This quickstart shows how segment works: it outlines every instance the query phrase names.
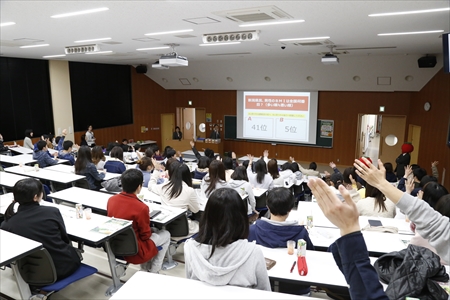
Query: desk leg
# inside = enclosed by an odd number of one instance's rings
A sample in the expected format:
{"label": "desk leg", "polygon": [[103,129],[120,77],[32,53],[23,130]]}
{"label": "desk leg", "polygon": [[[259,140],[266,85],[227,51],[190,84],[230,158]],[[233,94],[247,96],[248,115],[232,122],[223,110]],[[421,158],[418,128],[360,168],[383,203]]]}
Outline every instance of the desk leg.
{"label": "desk leg", "polygon": [[20,274],[17,264],[14,262],[15,263],[11,263],[11,267],[15,276],[17,285],[22,299],[29,299],[32,295],[29,286],[23,279]]}
{"label": "desk leg", "polygon": [[109,267],[110,265],[111,276],[113,281],[113,285],[108,288],[105,293],[106,296],[110,296],[117,292],[123,284],[120,281],[120,276],[117,274],[118,268],[122,268],[122,266],[117,264],[116,265],[115,256],[112,251],[111,248],[109,241],[106,241],[105,244],[108,259]]}

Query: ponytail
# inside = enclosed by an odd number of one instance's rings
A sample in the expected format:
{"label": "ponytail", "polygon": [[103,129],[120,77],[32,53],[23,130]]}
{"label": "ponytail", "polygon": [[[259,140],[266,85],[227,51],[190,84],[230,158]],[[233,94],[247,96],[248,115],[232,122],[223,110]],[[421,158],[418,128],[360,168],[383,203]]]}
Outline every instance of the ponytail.
{"label": "ponytail", "polygon": [[14,200],[13,200],[11,204],[8,207],[5,212],[4,217],[5,217],[5,221],[9,220],[9,219],[15,215],[18,209],[19,203]]}
{"label": "ponytail", "polygon": [[34,197],[36,196],[40,197],[43,192],[43,187],[40,181],[33,178],[27,178],[18,181],[14,186],[13,189],[14,200],[8,207],[5,213],[5,221],[9,220],[9,219],[15,215],[20,205],[30,205],[34,203]]}

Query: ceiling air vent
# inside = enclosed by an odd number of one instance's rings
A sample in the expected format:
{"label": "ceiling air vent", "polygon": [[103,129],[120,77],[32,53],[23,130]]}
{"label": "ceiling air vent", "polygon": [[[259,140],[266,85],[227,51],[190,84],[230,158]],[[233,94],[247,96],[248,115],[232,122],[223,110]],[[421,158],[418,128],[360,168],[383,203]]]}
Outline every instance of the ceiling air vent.
{"label": "ceiling air vent", "polygon": [[245,9],[231,10],[227,11],[213,12],[213,14],[229,19],[238,23],[257,22],[275,20],[289,20],[294,18],[275,6],[264,6],[262,7],[257,7]]}

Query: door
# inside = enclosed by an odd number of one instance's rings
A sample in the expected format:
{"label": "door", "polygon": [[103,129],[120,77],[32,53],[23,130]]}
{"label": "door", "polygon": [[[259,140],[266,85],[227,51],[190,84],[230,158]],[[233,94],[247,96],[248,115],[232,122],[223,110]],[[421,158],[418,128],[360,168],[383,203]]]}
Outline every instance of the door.
{"label": "door", "polygon": [[183,123],[184,131],[183,133],[184,139],[190,139],[195,137],[196,135],[195,110],[194,108],[183,108]]}
{"label": "door", "polygon": [[167,114],[161,114],[161,138],[162,144],[160,148],[160,150],[165,148],[165,147],[169,145],[172,140],[172,135],[175,128],[175,116],[172,112]]}
{"label": "door", "polygon": [[408,135],[408,142],[412,143],[414,147],[414,151],[410,153],[411,157],[410,164],[417,164],[418,160],[419,148],[420,142],[421,126],[414,125],[410,124],[409,126]]}
{"label": "door", "polygon": [[401,154],[401,147],[404,142],[406,123],[406,116],[396,116],[382,115],[381,127],[380,136],[380,144],[379,157],[383,163],[387,162],[391,162],[395,167],[395,161],[397,157]]}
{"label": "door", "polygon": [[196,127],[197,133],[197,137],[204,138],[206,137],[206,133],[199,130],[199,125],[203,123],[204,125],[206,121],[206,110],[203,108],[197,108],[195,109]]}

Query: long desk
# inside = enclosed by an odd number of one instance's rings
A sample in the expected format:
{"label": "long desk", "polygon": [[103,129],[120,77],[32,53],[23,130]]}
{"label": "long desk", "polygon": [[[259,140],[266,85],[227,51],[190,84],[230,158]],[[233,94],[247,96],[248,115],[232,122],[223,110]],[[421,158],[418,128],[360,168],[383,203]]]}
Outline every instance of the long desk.
{"label": "long desk", "polygon": [[34,167],[24,166],[15,166],[3,169],[7,172],[16,174],[35,178],[50,181],[52,186],[52,190],[55,191],[54,186],[53,188],[52,182],[56,182],[65,184],[74,183],[74,182],[85,178],[85,176],[73,174],[64,173],[60,172],[59,173],[52,171],[44,169],[39,169],[37,172]]}
{"label": "long desk", "polygon": [[8,193],[7,188],[12,189],[16,183],[20,180],[24,179],[29,178],[29,177],[6,172],[0,172],[0,185],[1,187],[2,185],[3,191],[6,195],[7,191]]}
{"label": "long desk", "polygon": [[[58,165],[49,166],[44,168],[45,170],[49,170],[54,171],[72,174],[76,173],[75,172],[75,168],[73,167],[75,166],[58,164]],[[103,172],[105,175],[104,179],[105,181],[113,178],[119,177],[122,175],[120,174],[107,172]],[[102,173],[102,171],[99,171],[99,173]]]}
{"label": "long desk", "polygon": [[5,155],[0,155],[0,163],[3,163],[15,165],[20,165],[33,164],[37,162],[37,160],[33,159],[32,154],[22,154],[20,155],[11,156]]}
{"label": "long desk", "polygon": [[200,281],[183,278],[169,276],[165,276],[139,271],[132,276],[117,293],[112,296],[109,300],[144,299],[149,299],[149,293],[148,286],[150,282],[152,286],[151,294],[151,298],[158,299],[301,299],[305,300],[308,299],[313,300],[318,298],[307,297],[259,290],[228,285],[224,286],[214,286]]}
{"label": "long desk", "polygon": [[[279,281],[326,287],[348,287],[348,285],[343,274],[339,269],[334,260],[332,253],[306,250],[306,260],[308,267],[308,273],[305,277],[298,274],[297,266],[295,266],[293,272],[290,274],[290,270],[294,261],[297,261],[297,256],[295,252],[294,255],[287,255],[287,248],[277,248],[273,249],[260,246],[265,258],[269,258],[275,260],[276,262],[275,266],[268,271],[268,275],[272,280]],[[370,259],[372,264],[376,261],[376,258],[371,257]]]}
{"label": "long desk", "polygon": [[10,150],[16,153],[21,154],[32,154],[34,151],[31,149],[25,147],[19,146],[15,147],[9,147],[9,151]]}
{"label": "long desk", "polygon": [[16,282],[22,299],[29,299],[32,295],[28,284],[24,281],[19,272],[18,267],[14,262],[21,258],[26,256],[42,248],[42,244],[38,242],[32,240],[9,232],[8,231],[0,230],[0,267],[10,264],[15,276]]}

